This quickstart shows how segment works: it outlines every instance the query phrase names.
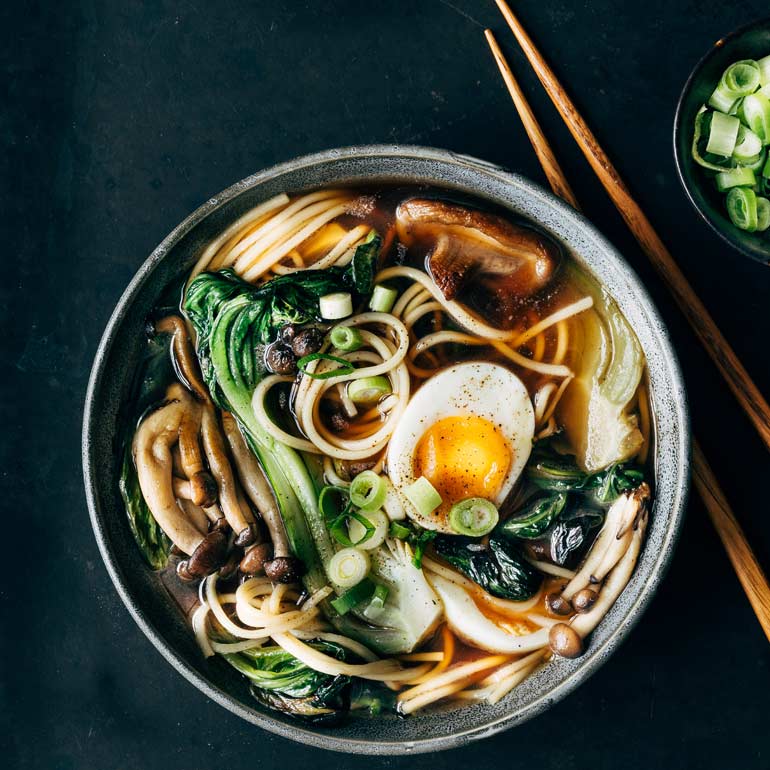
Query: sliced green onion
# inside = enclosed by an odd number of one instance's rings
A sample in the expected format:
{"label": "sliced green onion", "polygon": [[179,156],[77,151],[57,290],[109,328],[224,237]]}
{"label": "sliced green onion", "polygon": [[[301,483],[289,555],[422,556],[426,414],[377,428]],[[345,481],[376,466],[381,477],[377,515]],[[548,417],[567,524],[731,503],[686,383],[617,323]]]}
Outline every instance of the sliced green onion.
{"label": "sliced green onion", "polygon": [[349,398],[356,404],[371,404],[377,401],[384,396],[392,393],[392,387],[388,378],[378,374],[377,376],[365,377],[349,382],[346,391]]}
{"label": "sliced green onion", "polygon": [[764,197],[757,196],[756,202],[757,204],[757,224],[756,231],[766,231],[770,226],[770,200]]}
{"label": "sliced green onion", "polygon": [[370,470],[366,470],[358,474],[352,481],[349,490],[351,504],[365,511],[373,511],[380,508],[385,500],[387,491],[385,481],[376,473]]}
{"label": "sliced green onion", "polygon": [[452,529],[459,534],[475,537],[479,537],[489,533],[497,524],[499,520],[499,511],[493,503],[483,498],[468,498],[452,506],[449,515],[449,523]]}
{"label": "sliced green onion", "polygon": [[767,97],[770,98],[770,83],[764,85],[759,89],[758,93],[762,94]]}
{"label": "sliced green onion", "polygon": [[696,115],[691,153],[694,160],[700,165],[710,170],[719,171],[736,166],[732,157],[726,158],[709,154],[705,152],[705,137],[709,134],[712,117],[715,113],[704,108]]}
{"label": "sliced green onion", "polygon": [[422,516],[427,516],[441,505],[442,499],[440,495],[426,477],[422,476],[403,490],[404,494]]}
{"label": "sliced green onion", "polygon": [[760,81],[763,86],[770,85],[770,55],[756,61],[760,75]]}
{"label": "sliced green onion", "polygon": [[361,513],[350,518],[348,525],[348,532],[350,539],[356,546],[365,550],[372,550],[379,547],[386,539],[389,527],[389,521],[384,512],[379,510]]}
{"label": "sliced green onion", "polygon": [[734,187],[746,186],[751,188],[756,182],[755,173],[749,168],[741,167],[736,168],[717,173],[715,179],[717,188],[720,192],[724,192]]}
{"label": "sliced green onion", "polygon": [[736,143],[740,122],[738,118],[733,116],[727,115],[720,112],[716,112],[712,115],[706,151],[710,153],[728,158],[732,156]]}
{"label": "sliced green onion", "polygon": [[323,487],[318,498],[318,503],[319,509],[324,517],[328,520],[335,518],[343,512],[348,503],[348,488],[330,485]]}
{"label": "sliced green onion", "polygon": [[767,156],[766,148],[763,147],[761,151],[754,157],[740,163],[741,165],[752,170],[756,174],[761,172],[765,164]]}
{"label": "sliced green onion", "polygon": [[761,74],[759,65],[755,60],[748,59],[738,61],[729,66],[723,75],[722,81],[727,89],[740,97],[752,94],[760,85]]}
{"label": "sliced green onion", "polygon": [[745,97],[740,109],[739,114],[744,123],[755,133],[758,135],[764,144],[770,143],[770,99],[762,93],[758,92]]}
{"label": "sliced green onion", "polygon": [[373,290],[369,303],[369,307],[372,311],[389,313],[394,305],[398,294],[397,290],[383,285],[376,285]]}
{"label": "sliced green onion", "polygon": [[734,158],[741,163],[753,160],[762,150],[763,146],[762,139],[750,129],[742,125],[740,125],[733,154]]}
{"label": "sliced green onion", "polygon": [[376,591],[376,585],[370,578],[364,578],[363,580],[340,596],[332,600],[330,604],[340,615],[344,615],[366,600],[370,599]]}
{"label": "sliced green onion", "polygon": [[362,550],[352,547],[348,547],[339,551],[330,559],[327,569],[330,580],[339,586],[345,588],[349,588],[361,582],[369,572],[370,566],[368,555]]}
{"label": "sliced green onion", "polygon": [[390,537],[402,540],[407,539],[412,533],[411,529],[407,526],[401,524],[397,521],[391,521],[389,532]]}
{"label": "sliced green onion", "polygon": [[762,170],[762,176],[766,178],[770,178],[770,155],[768,155],[768,157],[763,169]]}
{"label": "sliced green onion", "polygon": [[726,200],[727,212],[730,219],[733,224],[740,229],[750,232],[754,232],[757,228],[757,197],[752,189],[745,187],[733,187],[728,193]]}
{"label": "sliced green onion", "polygon": [[368,620],[376,621],[380,616],[384,610],[386,601],[389,593],[389,588],[383,584],[376,584],[374,592],[363,614]]}
{"label": "sliced green onion", "polygon": [[738,101],[740,97],[727,89],[722,85],[721,80],[717,87],[708,100],[708,105],[719,112],[726,113],[730,113]]}
{"label": "sliced green onion", "polygon": [[[297,362],[298,369],[305,375],[315,379],[327,379],[338,376],[350,374],[354,371],[353,365],[345,359],[324,353],[313,353],[300,358]],[[325,360],[341,364],[338,368],[318,373],[307,371],[307,365],[316,360]]]}
{"label": "sliced green onion", "polygon": [[337,326],[331,330],[329,339],[332,345],[339,350],[346,352],[352,352],[357,350],[363,345],[363,339],[359,330],[353,327],[341,326]]}
{"label": "sliced green onion", "polygon": [[351,295],[346,292],[339,292],[322,296],[319,300],[319,307],[322,318],[329,320],[334,320],[344,318],[350,316],[353,312]]}

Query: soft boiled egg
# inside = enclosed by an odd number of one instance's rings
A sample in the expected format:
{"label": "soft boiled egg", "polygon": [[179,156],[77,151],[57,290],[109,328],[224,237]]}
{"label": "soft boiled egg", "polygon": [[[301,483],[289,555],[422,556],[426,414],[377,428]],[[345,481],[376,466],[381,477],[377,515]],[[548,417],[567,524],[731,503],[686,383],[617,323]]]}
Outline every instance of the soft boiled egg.
{"label": "soft boiled egg", "polygon": [[[390,440],[387,457],[388,476],[403,500],[408,516],[425,528],[450,533],[449,512],[453,505],[468,498],[477,497],[489,500],[499,507],[511,491],[524,468],[531,452],[535,424],[534,411],[526,387],[514,373],[500,365],[484,362],[466,362],[444,369],[424,383],[409,402]],[[441,505],[428,515],[422,514],[404,496],[403,491],[421,477],[425,477],[442,497]]]}

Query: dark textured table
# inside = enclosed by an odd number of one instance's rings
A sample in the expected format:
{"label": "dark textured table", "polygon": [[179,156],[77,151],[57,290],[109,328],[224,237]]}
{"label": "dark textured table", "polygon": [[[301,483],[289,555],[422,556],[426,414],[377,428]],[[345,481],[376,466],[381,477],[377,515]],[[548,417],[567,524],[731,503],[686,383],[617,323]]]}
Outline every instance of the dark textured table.
{"label": "dark textured table", "polygon": [[[369,760],[311,750],[263,732],[214,705],[169,667],[134,624],[111,585],[92,536],[82,486],[79,450],[82,403],[91,360],[112,307],[138,266],[169,230],[202,202],[235,181],[269,164],[323,148],[370,142],[399,142],[439,146],[485,158],[544,181],[482,36],[485,25],[495,28],[588,213],[642,275],[669,325],[684,368],[697,432],[762,562],[770,570],[770,523],[767,491],[768,455],[642,256],[525,64],[490,0],[434,0],[384,3],[271,1],[106,3],[4,3],[2,61],[2,280],[0,284],[2,391],[3,568],[0,667],[0,767],[13,768],[127,770],[237,768],[461,767],[552,768],[770,768],[770,650],[699,502],[695,497],[670,572],[643,620],[617,654],[580,690],[531,723],[464,749],[425,757]],[[696,60],[717,37],[768,11],[765,2],[585,2],[525,0],[515,6],[762,391],[770,396],[770,270],[729,251],[690,208],[675,176],[671,145],[673,112],[680,87]]]}

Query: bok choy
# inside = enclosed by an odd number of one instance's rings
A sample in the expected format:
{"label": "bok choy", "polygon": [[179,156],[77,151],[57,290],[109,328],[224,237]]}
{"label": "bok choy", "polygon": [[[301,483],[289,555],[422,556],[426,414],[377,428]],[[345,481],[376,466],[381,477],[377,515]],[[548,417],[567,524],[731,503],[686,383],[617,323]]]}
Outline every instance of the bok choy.
{"label": "bok choy", "polygon": [[[257,700],[274,709],[316,724],[335,722],[348,710],[350,677],[340,675],[334,676],[319,672],[303,663],[279,646],[269,646],[250,649],[235,653],[228,653],[223,656],[233,667],[251,681],[253,694]],[[344,662],[350,655],[342,646],[333,643],[318,640],[309,643],[314,649]]]}
{"label": "bok choy", "polygon": [[[256,419],[250,402],[256,387],[265,374],[259,347],[274,340],[281,325],[319,320],[319,297],[338,290],[351,290],[359,294],[369,290],[379,243],[374,237],[357,249],[350,266],[321,271],[305,270],[277,278],[257,287],[240,280],[231,270],[200,274],[187,288],[183,306],[197,332],[197,352],[208,387],[220,407],[233,413],[271,483],[294,554],[303,561],[306,571],[302,581],[311,594],[331,583],[339,594],[343,591],[329,579],[326,569],[336,551],[318,502],[320,489],[314,468],[299,452],[273,439]],[[410,651],[433,629],[437,616],[437,602],[421,572],[383,546],[372,555],[374,578],[392,590],[377,626],[351,612],[342,617],[336,613],[328,600],[321,604],[324,612],[341,632],[356,638],[377,652],[388,654]],[[393,587],[403,579],[410,581],[414,590],[400,592]]]}
{"label": "bok choy", "polygon": [[643,373],[644,357],[634,332],[606,291],[572,268],[572,279],[594,298],[594,307],[580,314],[575,320],[576,331],[584,340],[575,349],[584,351],[574,363],[575,377],[566,389],[557,407],[557,420],[562,424],[579,466],[585,471],[595,472],[615,463],[625,461],[637,454],[642,445],[643,437],[637,426],[637,417],[630,413],[630,407]]}

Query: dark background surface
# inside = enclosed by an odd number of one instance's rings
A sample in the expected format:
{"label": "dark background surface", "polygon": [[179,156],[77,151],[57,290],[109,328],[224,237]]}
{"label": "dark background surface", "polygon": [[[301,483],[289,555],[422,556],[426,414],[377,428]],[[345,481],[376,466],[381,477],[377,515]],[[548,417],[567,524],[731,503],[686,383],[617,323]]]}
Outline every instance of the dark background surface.
{"label": "dark background surface", "polygon": [[[78,455],[82,404],[91,360],[113,305],[142,261],[173,226],[213,194],[266,165],[323,148],[370,142],[429,144],[479,156],[544,181],[482,36],[484,25],[495,28],[588,214],[639,270],[669,324],[685,373],[697,432],[762,562],[770,569],[766,452],[591,174],[511,39],[491,0],[434,0],[380,3],[283,1],[155,2],[8,4],[0,12],[2,78],[0,177],[4,188],[2,218],[0,465],[4,523],[0,670],[0,766],[14,768],[184,769],[409,767],[606,768],[770,768],[770,650],[697,498],[693,500],[673,566],[644,619],[618,653],[590,681],[546,714],[506,733],[458,751],[399,759],[367,759],[312,750],[260,731],[211,703],[167,665],[134,624],[109,581],[90,529]],[[514,5],[764,394],[770,394],[768,358],[770,270],[730,252],[690,208],[675,176],[670,137],[677,94],[695,61],[721,35],[767,12],[766,2],[583,2],[528,0]]]}

